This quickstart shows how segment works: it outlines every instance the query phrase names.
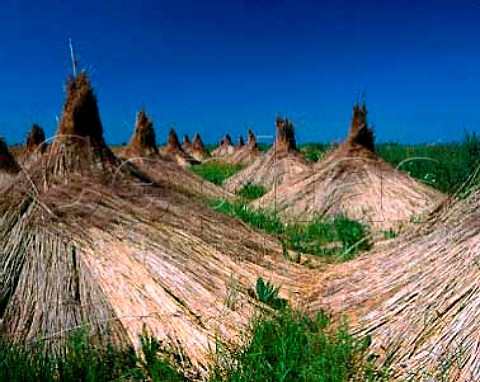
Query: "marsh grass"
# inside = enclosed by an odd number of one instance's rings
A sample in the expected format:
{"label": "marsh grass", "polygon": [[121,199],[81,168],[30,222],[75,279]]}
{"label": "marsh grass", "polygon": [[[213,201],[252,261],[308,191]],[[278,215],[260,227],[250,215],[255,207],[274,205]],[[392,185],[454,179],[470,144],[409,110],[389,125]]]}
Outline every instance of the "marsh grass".
{"label": "marsh grass", "polygon": [[242,165],[237,165],[229,164],[225,162],[221,161],[214,161],[212,160],[197,166],[192,166],[190,170],[200,176],[204,179],[217,185],[221,185],[224,180],[232,176],[244,168]]}
{"label": "marsh grass", "polygon": [[243,188],[239,190],[236,194],[241,197],[247,201],[251,201],[259,198],[265,194],[267,190],[263,187],[263,186],[250,183],[247,183]]}
{"label": "marsh grass", "polygon": [[[376,153],[383,159],[400,170],[442,192],[453,195],[480,163],[480,140],[475,133],[465,131],[463,141],[459,142],[409,145],[394,143],[376,143],[375,148]],[[321,143],[307,143],[298,147],[310,162],[318,162],[330,145]]]}
{"label": "marsh grass", "polygon": [[84,331],[80,330],[72,335],[67,341],[63,356],[44,352],[39,343],[35,346],[23,345],[12,343],[0,337],[0,381],[37,381],[41,382],[60,381],[125,381],[129,380],[142,381],[148,380],[177,382],[187,380],[169,362],[166,357],[172,355],[162,347],[162,343],[144,334],[141,339],[143,357],[139,357],[131,347],[122,349],[110,343],[99,345],[92,344]]}
{"label": "marsh grass", "polygon": [[368,337],[361,340],[354,339],[349,333],[346,325],[341,325],[335,329],[331,325],[330,318],[322,312],[310,317],[286,307],[270,317],[256,319],[253,323],[251,337],[244,346],[235,351],[226,351],[221,349],[217,355],[219,359],[212,368],[211,382],[236,382],[275,381],[293,382],[302,381],[316,381],[335,382],[351,380],[360,381],[381,381],[382,372],[376,369],[365,357],[371,341]]}
{"label": "marsh grass", "polygon": [[369,235],[368,229],[365,225],[342,216],[327,220],[318,218],[309,222],[285,224],[281,222],[276,214],[252,208],[240,202],[234,202],[213,200],[211,204],[216,210],[230,216],[237,217],[249,226],[277,236],[287,249],[302,253],[312,254],[334,261],[344,261],[352,258],[357,253],[371,248],[371,243],[368,239]]}

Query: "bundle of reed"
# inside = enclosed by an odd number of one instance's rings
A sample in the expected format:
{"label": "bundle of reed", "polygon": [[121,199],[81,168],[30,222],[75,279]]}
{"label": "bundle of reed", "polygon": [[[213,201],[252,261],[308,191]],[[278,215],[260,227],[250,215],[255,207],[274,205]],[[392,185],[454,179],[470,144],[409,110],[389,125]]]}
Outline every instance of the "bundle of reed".
{"label": "bundle of reed", "polygon": [[202,162],[210,158],[211,156],[207,149],[204,146],[203,142],[199,133],[196,133],[190,148],[187,151],[193,158],[200,162]]}
{"label": "bundle of reed", "polygon": [[232,143],[232,140],[230,134],[226,134],[222,140],[220,141],[219,145],[216,149],[212,151],[211,155],[214,157],[227,157],[231,155],[235,152],[235,147]]}
{"label": "bundle of reed", "polygon": [[248,138],[246,145],[238,146],[236,147],[238,148],[232,156],[228,158],[228,162],[233,164],[237,164],[245,166],[249,165],[253,160],[260,156],[261,156],[261,152],[258,146],[256,138],[252,130],[248,130],[247,134]]}
{"label": "bundle of reed", "polygon": [[[260,304],[247,293],[259,276],[283,287],[280,293],[294,303],[302,298],[305,285],[313,282],[308,271],[284,259],[280,244],[270,236],[254,231],[237,220],[219,214],[178,190],[156,182],[133,164],[123,162],[114,156],[104,142],[98,111],[95,98],[84,96],[92,93],[87,77],[83,73],[70,82],[58,135],[52,147],[52,156],[45,158],[25,176],[0,191],[0,288],[2,335],[16,341],[41,341],[46,347],[60,350],[66,334],[83,326],[89,335],[99,341],[109,340],[120,344],[140,346],[138,336],[145,330],[185,355],[185,367],[195,370],[201,375],[206,373],[211,351],[219,340],[227,346],[239,344],[251,318]],[[78,88],[82,90],[83,98],[77,95]],[[66,136],[66,125],[72,137]]]}
{"label": "bundle of reed", "polygon": [[192,165],[199,164],[199,162],[193,158],[187,153],[183,150],[179,143],[178,136],[175,131],[173,127],[169,130],[169,136],[167,145],[161,148],[160,153],[165,157],[177,163],[182,166],[187,166]]}
{"label": "bundle of reed", "polygon": [[172,193],[176,189],[193,197],[199,197],[203,199],[220,198],[231,198],[232,196],[227,192],[218,186],[204,180],[202,178],[179,165],[172,155],[164,155],[159,152],[153,128],[153,123],[144,110],[138,113],[135,129],[129,144],[126,148],[119,156],[138,167],[159,184],[164,184],[166,188],[172,188]]}
{"label": "bundle of reed", "polygon": [[294,125],[290,120],[278,117],[276,121],[277,131],[275,144],[263,155],[259,156],[247,167],[224,182],[224,187],[229,191],[233,192],[242,188],[247,184],[255,184],[260,185],[267,189],[275,189],[284,182],[289,183],[305,174],[311,174],[311,167],[302,154],[297,150],[294,132]]}
{"label": "bundle of reed", "polygon": [[353,333],[360,336],[369,334],[372,339],[372,352],[379,356],[379,366],[385,366],[392,369],[391,381],[416,380],[442,380],[466,382],[480,379],[480,324],[479,320],[480,302],[480,212],[480,194],[478,190],[466,200],[451,199],[441,205],[424,224],[412,228],[397,238],[383,243],[372,252],[350,262],[328,268],[319,275],[317,290],[311,297],[311,312],[323,307],[339,317],[346,315],[350,322]]}
{"label": "bundle of reed", "polygon": [[21,168],[12,154],[9,149],[4,139],[0,135],[0,188],[12,181],[15,176],[21,171]]}
{"label": "bundle of reed", "polygon": [[191,142],[189,137],[188,134],[185,134],[183,138],[183,141],[181,146],[182,148],[185,152],[190,153],[190,152],[192,148],[192,142]]}
{"label": "bundle of reed", "polygon": [[31,153],[38,152],[43,154],[47,148],[46,139],[44,130],[37,124],[33,124],[32,128],[27,136],[26,143],[26,149],[27,153]]}
{"label": "bundle of reed", "polygon": [[370,225],[374,231],[398,230],[413,218],[427,213],[445,198],[443,194],[416,180],[388,164],[375,154],[373,132],[366,124],[366,107],[355,105],[349,135],[342,145],[327,152],[323,159],[316,163],[310,172],[292,182],[280,185],[255,202],[254,206],[277,211],[284,220],[293,220],[308,221],[320,216],[332,217],[343,215]]}
{"label": "bundle of reed", "polygon": [[132,157],[136,156],[143,157],[160,157],[159,151],[157,145],[155,131],[153,126],[153,122],[144,109],[142,109],[137,114],[134,134],[132,136],[122,155],[128,157]]}

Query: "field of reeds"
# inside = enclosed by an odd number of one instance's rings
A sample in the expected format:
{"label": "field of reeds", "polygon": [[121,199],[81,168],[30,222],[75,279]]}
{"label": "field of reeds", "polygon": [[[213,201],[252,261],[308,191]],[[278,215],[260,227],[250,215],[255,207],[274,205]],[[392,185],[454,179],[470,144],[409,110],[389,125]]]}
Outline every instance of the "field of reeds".
{"label": "field of reeds", "polygon": [[323,143],[297,144],[293,121],[276,117],[276,140],[270,147],[258,144],[252,130],[235,145],[227,133],[217,147],[205,145],[198,134],[180,144],[175,128],[170,129],[166,146],[157,147],[154,123],[144,109],[139,112],[131,141],[119,148],[105,144],[97,101],[85,72],[67,82],[67,94],[56,137],[49,143],[39,125],[33,125],[25,147],[10,148],[0,140],[0,381],[334,381],[468,381],[480,379],[478,310],[479,304],[478,174],[480,163],[480,143],[475,134],[466,133],[463,142],[413,145],[374,142],[374,134],[366,122],[366,105],[354,105],[349,133],[342,145]]}

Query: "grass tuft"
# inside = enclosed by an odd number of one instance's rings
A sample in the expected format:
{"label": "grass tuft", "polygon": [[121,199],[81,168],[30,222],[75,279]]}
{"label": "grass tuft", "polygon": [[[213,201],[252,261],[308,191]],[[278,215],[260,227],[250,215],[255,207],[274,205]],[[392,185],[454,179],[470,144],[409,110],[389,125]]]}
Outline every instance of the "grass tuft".
{"label": "grass tuft", "polygon": [[242,170],[243,166],[230,164],[220,161],[209,161],[199,165],[190,167],[190,170],[200,176],[204,179],[208,181],[217,185],[221,185],[224,180],[232,176],[241,170]]}
{"label": "grass tuft", "polygon": [[321,312],[312,318],[287,307],[271,317],[257,320],[253,325],[251,338],[246,345],[236,351],[221,352],[218,356],[222,360],[213,367],[211,382],[236,382],[275,381],[293,382],[304,381],[317,381],[334,382],[351,380],[364,381],[378,380],[380,374],[374,366],[364,359],[370,343],[369,338],[358,340],[349,335],[345,324],[333,330],[328,316]]}
{"label": "grass tuft", "polygon": [[247,183],[243,188],[239,190],[236,194],[241,197],[247,201],[251,201],[257,199],[261,197],[266,193],[266,189],[263,186],[250,183]]}
{"label": "grass tuft", "polygon": [[254,209],[240,202],[233,202],[213,200],[211,205],[218,211],[230,216],[238,218],[253,228],[258,229],[277,236],[286,248],[300,253],[311,254],[335,261],[344,261],[350,259],[359,252],[367,250],[371,248],[368,229],[365,225],[342,216],[327,220],[318,218],[306,223],[283,224],[275,213]]}

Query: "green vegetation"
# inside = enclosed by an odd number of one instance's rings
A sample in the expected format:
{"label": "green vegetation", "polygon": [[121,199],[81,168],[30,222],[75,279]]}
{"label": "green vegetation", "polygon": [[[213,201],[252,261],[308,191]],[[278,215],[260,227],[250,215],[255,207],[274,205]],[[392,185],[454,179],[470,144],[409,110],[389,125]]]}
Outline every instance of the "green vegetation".
{"label": "green vegetation", "polygon": [[327,259],[344,261],[350,259],[360,251],[367,250],[371,247],[368,237],[368,230],[365,225],[342,216],[334,219],[326,220],[318,218],[307,223],[301,223],[283,224],[276,214],[251,208],[243,203],[213,200],[211,204],[216,210],[230,216],[236,217],[252,227],[277,236],[282,242],[286,249],[292,250],[298,253],[305,253],[323,257]]}
{"label": "green vegetation", "polygon": [[451,194],[455,193],[479,164],[480,154],[480,142],[475,134],[471,134],[465,133],[465,138],[463,143],[456,143],[429,145],[408,146],[393,144],[383,144],[377,145],[377,152],[386,161],[404,171],[413,177],[445,193]]}
{"label": "green vegetation", "polygon": [[324,155],[329,146],[329,145],[321,143],[306,143],[308,144],[301,145],[299,148],[300,151],[304,153],[306,159],[311,162],[316,162],[320,160]]}
{"label": "green vegetation", "polygon": [[248,183],[241,189],[236,193],[239,196],[248,201],[254,200],[259,198],[265,194],[266,190],[263,186],[250,183]]}
{"label": "green vegetation", "polygon": [[280,287],[270,284],[270,282],[265,283],[261,277],[257,279],[256,288],[256,296],[260,302],[264,303],[270,306],[275,309],[285,308],[287,301],[283,299],[278,297]]}
{"label": "green vegetation", "polygon": [[[395,143],[380,143],[375,146],[377,154],[389,163],[413,177],[447,194],[454,194],[480,163],[480,140],[475,133],[465,132],[463,141],[458,143],[445,143],[410,145],[406,145]],[[314,143],[310,143],[300,146],[300,150],[305,153],[307,159],[314,162],[321,159],[329,145]]]}
{"label": "green vegetation", "polygon": [[40,344],[32,347],[11,343],[0,337],[0,381],[49,381],[91,381],[134,380],[141,381],[145,380],[168,381],[184,381],[185,379],[166,359],[172,355],[166,350],[162,348],[162,343],[145,335],[141,337],[142,348],[144,357],[139,357],[132,348],[121,349],[112,344],[100,345],[95,345],[89,340],[84,331],[79,331],[71,336],[67,341],[63,356],[43,352]]}
{"label": "green vegetation", "polygon": [[383,231],[384,237],[386,239],[392,239],[398,236],[398,232],[392,229],[388,229],[390,230]]}
{"label": "green vegetation", "polygon": [[[368,337],[358,341],[348,334],[348,328],[344,325],[333,329],[327,316],[320,312],[312,319],[299,312],[294,311],[285,304],[272,315],[254,319],[251,326],[251,337],[245,341],[245,345],[237,349],[228,351],[222,348],[221,343],[217,345],[216,362],[212,365],[210,382],[319,381],[346,381],[353,377],[358,381],[380,381],[381,374],[368,361],[364,361],[371,341]],[[26,346],[14,345],[4,340],[0,340],[0,381],[18,382],[29,381],[131,381],[177,382],[190,380],[180,372],[183,357],[170,353],[164,349],[161,342],[145,334],[141,338],[143,357],[136,355],[132,348],[122,350],[112,345],[92,345],[84,334],[75,334],[68,343],[64,358],[42,354],[41,348],[31,349]]]}
{"label": "green vegetation", "polygon": [[330,319],[322,312],[311,318],[299,312],[294,311],[287,307],[271,317],[255,321],[252,330],[252,336],[245,346],[236,351],[222,352],[218,355],[219,360],[213,368],[211,382],[230,382],[281,381],[288,382],[307,381],[338,382],[354,379],[358,381],[382,381],[382,374],[373,367],[370,362],[363,361],[363,357],[366,353],[370,344],[370,338],[358,341],[348,334],[346,324],[334,329],[330,328]]}
{"label": "green vegetation", "polygon": [[191,167],[190,170],[200,176],[206,180],[218,185],[222,184],[224,180],[232,176],[244,167],[240,165],[235,165],[229,164],[222,161],[216,160],[214,161],[208,161],[200,165]]}

